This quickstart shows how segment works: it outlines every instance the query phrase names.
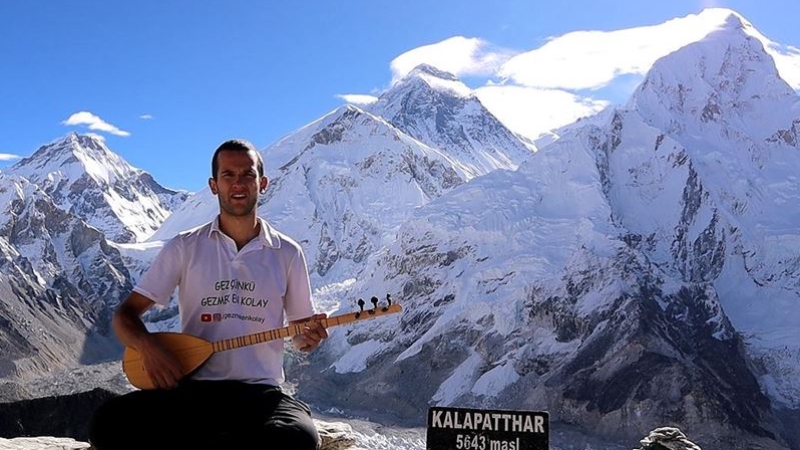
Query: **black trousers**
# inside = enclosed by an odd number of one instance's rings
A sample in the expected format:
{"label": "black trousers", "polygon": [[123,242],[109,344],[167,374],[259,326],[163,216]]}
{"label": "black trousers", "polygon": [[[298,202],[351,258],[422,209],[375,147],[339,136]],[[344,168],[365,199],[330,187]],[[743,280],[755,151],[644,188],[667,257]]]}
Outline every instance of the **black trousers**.
{"label": "black trousers", "polygon": [[316,450],[319,445],[319,437],[307,405],[276,387],[250,384],[233,381],[193,381],[189,380],[170,390],[146,390],[134,391],[108,400],[95,411],[89,430],[89,441],[97,450],[188,449],[207,449]]}

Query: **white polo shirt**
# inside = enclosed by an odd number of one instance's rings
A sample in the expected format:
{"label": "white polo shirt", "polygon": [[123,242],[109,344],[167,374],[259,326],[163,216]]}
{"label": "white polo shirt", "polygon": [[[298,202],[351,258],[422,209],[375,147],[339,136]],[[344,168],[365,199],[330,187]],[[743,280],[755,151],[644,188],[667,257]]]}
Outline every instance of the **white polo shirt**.
{"label": "white polo shirt", "polygon": [[[285,326],[285,322],[306,318],[314,313],[311,297],[309,276],[303,251],[295,241],[271,227],[266,221],[260,218],[260,234],[238,251],[232,239],[220,230],[218,217],[210,223],[182,233],[168,241],[135,287],[135,291],[160,304],[167,305],[174,290],[178,287],[180,316],[183,332],[212,342],[264,331]],[[192,379],[215,380],[224,379],[278,385],[284,380],[283,363],[283,339],[215,353],[194,375]]]}

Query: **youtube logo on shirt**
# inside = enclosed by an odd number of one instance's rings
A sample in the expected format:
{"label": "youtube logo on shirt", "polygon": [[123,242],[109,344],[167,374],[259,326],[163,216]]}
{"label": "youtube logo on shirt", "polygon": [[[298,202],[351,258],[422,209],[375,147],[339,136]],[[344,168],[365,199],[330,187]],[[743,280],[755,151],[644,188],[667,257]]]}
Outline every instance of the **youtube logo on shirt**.
{"label": "youtube logo on shirt", "polygon": [[200,318],[201,322],[211,322],[212,320],[212,314],[206,313],[202,314],[201,314]]}

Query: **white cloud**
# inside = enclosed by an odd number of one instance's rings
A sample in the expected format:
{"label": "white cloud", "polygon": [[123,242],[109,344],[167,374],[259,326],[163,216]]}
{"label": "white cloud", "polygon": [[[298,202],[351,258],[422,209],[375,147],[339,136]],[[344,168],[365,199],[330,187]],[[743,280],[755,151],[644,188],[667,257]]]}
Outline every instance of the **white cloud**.
{"label": "white cloud", "polygon": [[456,36],[437,43],[416,48],[400,55],[391,62],[391,68],[393,75],[393,83],[397,81],[419,65],[424,63],[453,74],[458,77],[471,75],[486,76],[495,73],[500,66],[514,54],[514,52],[496,47],[481,39]]}
{"label": "white cloud", "polygon": [[152,120],[154,117],[152,115],[148,114],[144,114],[138,117],[141,119],[144,120]]}
{"label": "white cloud", "polygon": [[19,159],[21,158],[21,156],[13,154],[5,153],[0,153],[0,161],[9,161]]}
{"label": "white cloud", "polygon": [[105,142],[105,136],[95,133],[88,132],[90,133],[86,133],[86,135],[94,138],[102,142]]}
{"label": "white cloud", "polygon": [[90,130],[101,131],[120,136],[130,136],[129,132],[121,130],[115,126],[108,123],[90,112],[82,111],[73,114],[61,124],[69,126],[86,125]]}
{"label": "white cloud", "polygon": [[698,41],[721,26],[733,12],[725,9],[710,9],[699,14],[671,20],[659,25],[639,27],[608,32],[600,31],[576,31],[552,39],[540,48],[518,55],[508,61],[498,72],[501,77],[510,79],[519,84],[532,87],[574,89],[596,89],[604,86],[623,74],[645,74],[656,60],[692,42]]}
{"label": "white cloud", "polygon": [[530,88],[521,86],[491,85],[475,89],[475,93],[483,105],[507,127],[514,132],[534,140],[548,131],[573,122],[580,118],[594,114],[609,105],[607,101],[585,97],[561,90]]}
{"label": "white cloud", "polygon": [[356,105],[367,105],[373,103],[378,100],[378,97],[372,95],[356,94],[341,94],[336,96],[348,103]]}
{"label": "white cloud", "polygon": [[783,47],[769,40],[754,29],[745,19],[729,9],[715,8],[705,10],[701,13],[671,20],[661,24],[606,32],[602,31],[577,31],[553,38],[540,48],[517,55],[506,62],[498,72],[499,76],[524,86],[546,88],[558,88],[576,90],[601,88],[614,81],[618,76],[627,74],[644,75],[658,59],[704,37],[723,26],[734,16],[743,22],[745,31],[761,41],[770,55],[775,59],[779,72],[795,89],[800,88],[800,50],[792,47]]}

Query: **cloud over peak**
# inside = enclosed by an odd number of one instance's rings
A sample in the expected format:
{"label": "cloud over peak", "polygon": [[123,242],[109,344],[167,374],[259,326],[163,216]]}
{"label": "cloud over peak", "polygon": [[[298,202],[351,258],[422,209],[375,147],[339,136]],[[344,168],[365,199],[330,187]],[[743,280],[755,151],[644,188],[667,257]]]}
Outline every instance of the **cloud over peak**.
{"label": "cloud over peak", "polygon": [[367,105],[376,102],[378,99],[378,97],[372,95],[360,94],[341,94],[336,96],[348,103],[356,105]]}
{"label": "cloud over peak", "polygon": [[467,76],[489,76],[495,73],[503,63],[513,56],[515,52],[495,46],[482,39],[459,36],[455,36],[440,42],[416,48],[400,55],[391,62],[391,68],[393,76],[392,83],[397,82],[420,64],[428,64],[458,77]]}
{"label": "cloud over peak", "polygon": [[63,125],[68,126],[87,126],[89,130],[100,131],[119,136],[125,137],[130,136],[129,132],[122,130],[115,126],[105,121],[91,112],[85,111],[81,111],[71,115],[69,118],[62,122]]}

